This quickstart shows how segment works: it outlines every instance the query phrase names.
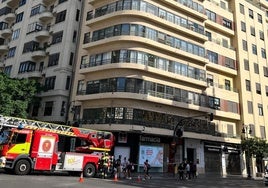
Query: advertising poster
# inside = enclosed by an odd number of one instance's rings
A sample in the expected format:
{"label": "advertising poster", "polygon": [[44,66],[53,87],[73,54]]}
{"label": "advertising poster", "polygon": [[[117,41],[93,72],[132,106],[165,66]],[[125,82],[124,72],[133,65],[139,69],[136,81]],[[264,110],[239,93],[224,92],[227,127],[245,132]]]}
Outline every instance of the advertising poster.
{"label": "advertising poster", "polygon": [[150,146],[142,145],[140,146],[139,157],[139,165],[142,166],[143,166],[145,160],[149,160],[148,161],[152,168],[153,167],[163,167],[163,147],[161,146]]}

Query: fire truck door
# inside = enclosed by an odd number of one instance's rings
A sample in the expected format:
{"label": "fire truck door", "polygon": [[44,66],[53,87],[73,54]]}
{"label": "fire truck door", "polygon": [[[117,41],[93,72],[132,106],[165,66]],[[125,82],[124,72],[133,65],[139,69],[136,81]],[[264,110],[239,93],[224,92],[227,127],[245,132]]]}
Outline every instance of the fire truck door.
{"label": "fire truck door", "polygon": [[56,142],[56,141],[55,137],[51,136],[41,136],[37,155],[34,169],[37,170],[51,170],[52,166],[52,162],[53,154]]}

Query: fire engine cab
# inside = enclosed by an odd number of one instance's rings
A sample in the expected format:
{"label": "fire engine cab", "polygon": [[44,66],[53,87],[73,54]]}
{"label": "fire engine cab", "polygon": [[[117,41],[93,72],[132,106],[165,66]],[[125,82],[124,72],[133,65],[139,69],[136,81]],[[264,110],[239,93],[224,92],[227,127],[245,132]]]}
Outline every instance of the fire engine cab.
{"label": "fire engine cab", "polygon": [[[114,137],[111,132],[107,132],[81,128],[49,123],[13,117],[0,116],[0,168],[4,168],[7,172],[11,172],[20,175],[26,175],[33,171],[49,171],[54,172],[63,171],[72,173],[75,172],[83,172],[84,177],[91,177],[95,176],[98,168],[98,162],[101,157],[98,153],[103,152],[109,152],[114,145]],[[71,152],[64,152],[58,151],[59,135],[63,135],[81,140],[82,145],[75,148],[75,151]]]}

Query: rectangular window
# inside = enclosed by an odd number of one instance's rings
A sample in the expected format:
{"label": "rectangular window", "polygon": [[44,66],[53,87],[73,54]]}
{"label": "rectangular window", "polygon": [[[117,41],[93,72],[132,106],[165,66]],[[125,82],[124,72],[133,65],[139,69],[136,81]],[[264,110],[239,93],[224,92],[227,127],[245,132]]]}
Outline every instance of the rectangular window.
{"label": "rectangular window", "polygon": [[257,94],[261,94],[261,87],[260,83],[256,83],[256,92]]}
{"label": "rectangular window", "polygon": [[250,80],[246,80],[246,89],[247,91],[251,91],[251,87]]}
{"label": "rectangular window", "polygon": [[227,124],[227,136],[229,137],[233,137],[234,136],[234,132],[233,125],[231,124]]}
{"label": "rectangular window", "polygon": [[225,88],[226,90],[230,90],[231,88],[230,80],[226,80],[225,78]]}
{"label": "rectangular window", "polygon": [[240,12],[242,14],[244,14],[244,5],[243,4],[239,4]]}
{"label": "rectangular window", "polygon": [[267,95],[268,97],[268,86],[265,86],[266,97]]}
{"label": "rectangular window", "polygon": [[242,42],[243,50],[248,51],[247,42],[246,40],[242,40]]}
{"label": "rectangular window", "polygon": [[254,11],[250,9],[248,10],[249,12],[249,17],[253,19],[254,17],[253,12]]}
{"label": "rectangular window", "polygon": [[266,50],[263,48],[261,48],[261,52],[262,58],[266,59]]}
{"label": "rectangular window", "polygon": [[7,58],[14,57],[15,56],[16,48],[17,47],[11,47],[13,48],[9,48],[7,55]]}
{"label": "rectangular window", "polygon": [[67,76],[66,81],[65,89],[68,90],[69,90],[71,81],[71,77],[69,76]]}
{"label": "rectangular window", "polygon": [[263,116],[263,108],[262,104],[258,104],[258,111],[260,116]]}
{"label": "rectangular window", "polygon": [[17,29],[13,31],[11,39],[12,40],[18,39],[20,34],[20,29]]}
{"label": "rectangular window", "polygon": [[17,13],[15,23],[21,22],[23,20],[23,16],[24,12],[22,12],[18,14]]}
{"label": "rectangular window", "polygon": [[66,10],[60,12],[58,12],[56,16],[55,23],[55,24],[65,21],[66,14]]}
{"label": "rectangular window", "polygon": [[253,36],[255,36],[255,27],[251,26],[250,29],[252,37]]}
{"label": "rectangular window", "polygon": [[254,63],[254,72],[257,74],[259,74],[259,65],[256,63]]}
{"label": "rectangular window", "polygon": [[78,9],[77,8],[76,15],[76,21],[79,21],[80,14],[80,10]]}
{"label": "rectangular window", "polygon": [[55,54],[50,54],[49,57],[48,63],[48,67],[58,65],[60,54],[61,53],[53,53]]}
{"label": "rectangular window", "polygon": [[249,114],[253,114],[253,106],[252,101],[247,101],[248,111]]}
{"label": "rectangular window", "polygon": [[244,70],[250,71],[249,70],[249,61],[246,59],[244,59]]}
{"label": "rectangular window", "polygon": [[45,90],[53,90],[55,86],[56,76],[51,76],[53,77],[47,77],[45,80],[45,85],[44,86]]}
{"label": "rectangular window", "polygon": [[260,130],[261,136],[262,139],[266,139],[266,137],[265,126],[260,126]]}
{"label": "rectangular window", "polygon": [[268,67],[263,67],[264,76],[267,77],[268,77]]}
{"label": "rectangular window", "polygon": [[262,15],[258,14],[258,22],[261,23],[262,23]]}
{"label": "rectangular window", "polygon": [[260,30],[259,32],[259,36],[261,40],[264,40],[264,32]]}
{"label": "rectangular window", "polygon": [[70,54],[69,63],[69,65],[72,65],[73,64],[74,54],[72,51]]}
{"label": "rectangular window", "polygon": [[257,55],[257,46],[254,44],[252,44],[252,53],[256,55]]}
{"label": "rectangular window", "polygon": [[51,116],[52,114],[53,105],[53,101],[48,101],[50,102],[45,102],[44,116]]}
{"label": "rectangular window", "polygon": [[61,32],[54,33],[52,37],[52,44],[54,44],[62,42],[63,32],[64,31],[59,31]]}
{"label": "rectangular window", "polygon": [[246,23],[242,21],[241,22],[241,31],[247,32],[246,31]]}

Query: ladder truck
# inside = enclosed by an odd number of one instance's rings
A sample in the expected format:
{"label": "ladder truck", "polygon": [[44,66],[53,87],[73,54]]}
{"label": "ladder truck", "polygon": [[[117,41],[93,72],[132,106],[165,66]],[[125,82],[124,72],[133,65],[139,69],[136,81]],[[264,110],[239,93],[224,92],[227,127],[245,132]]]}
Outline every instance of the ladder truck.
{"label": "ladder truck", "polygon": [[[4,168],[6,172],[13,173],[17,175],[26,175],[34,171],[61,172],[69,172],[70,174],[83,173],[84,177],[92,177],[96,175],[98,167],[98,163],[101,157],[101,153],[107,153],[114,147],[114,135],[110,132],[94,130],[51,123],[13,117],[9,117],[0,115],[0,168]],[[81,140],[82,145],[78,146],[73,152],[58,151],[59,136],[67,136]]]}

